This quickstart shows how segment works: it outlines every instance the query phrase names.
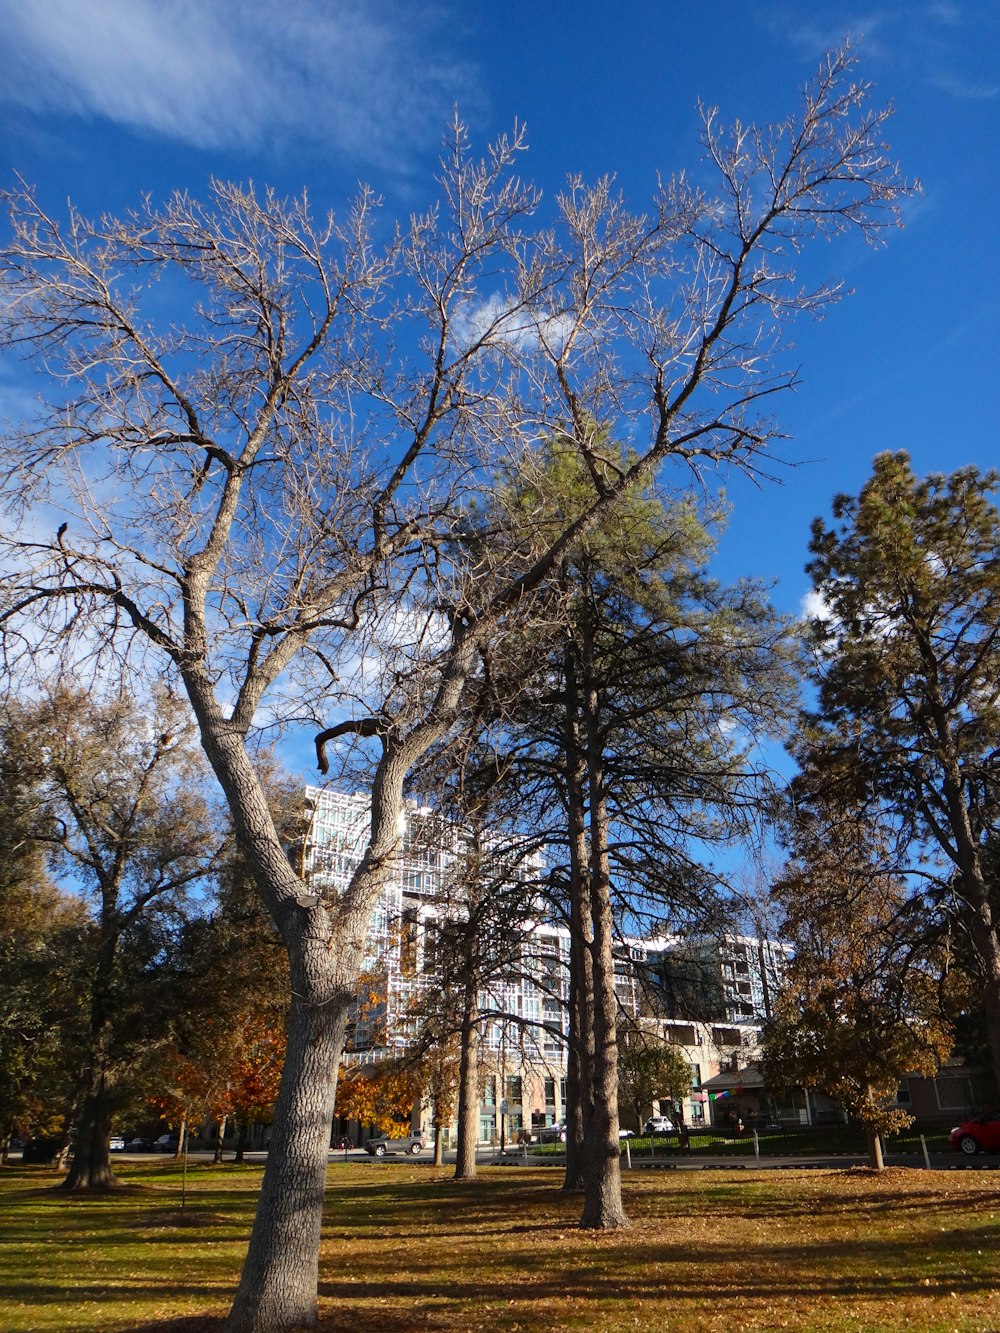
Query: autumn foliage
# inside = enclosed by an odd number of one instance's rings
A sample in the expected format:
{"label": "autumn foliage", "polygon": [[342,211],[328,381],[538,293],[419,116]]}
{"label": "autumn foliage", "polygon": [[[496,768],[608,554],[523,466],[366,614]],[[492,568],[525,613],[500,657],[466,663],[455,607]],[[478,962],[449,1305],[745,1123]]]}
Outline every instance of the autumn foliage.
{"label": "autumn foliage", "polygon": [[387,1134],[398,1133],[409,1125],[412,1107],[420,1092],[419,1082],[413,1070],[392,1062],[377,1065],[356,1066],[341,1069],[337,1091],[336,1112],[341,1118],[372,1126],[379,1131]]}

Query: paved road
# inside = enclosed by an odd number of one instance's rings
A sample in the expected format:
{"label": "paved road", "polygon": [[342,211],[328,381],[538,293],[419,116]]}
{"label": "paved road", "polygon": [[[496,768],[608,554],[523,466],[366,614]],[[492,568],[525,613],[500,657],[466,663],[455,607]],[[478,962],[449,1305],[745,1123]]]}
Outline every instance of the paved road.
{"label": "paved road", "polygon": [[[632,1157],[632,1170],[684,1171],[715,1170],[845,1169],[849,1167],[867,1165],[868,1159],[863,1155],[795,1156],[761,1156],[759,1163],[752,1156],[720,1155],[715,1156],[701,1155],[650,1158],[638,1153]],[[955,1153],[931,1153],[929,1158],[931,1170],[951,1170],[1000,1171],[1000,1153],[968,1157]],[[477,1157],[479,1165],[530,1166],[562,1167],[563,1159],[555,1156],[539,1157],[513,1149],[502,1156],[493,1148],[480,1148]],[[331,1150],[329,1156],[331,1164],[346,1162],[356,1164],[365,1163],[373,1165],[391,1162],[429,1163],[432,1155],[428,1149],[416,1156],[397,1154],[377,1159],[361,1149]],[[924,1164],[921,1154],[888,1154],[886,1166],[922,1169]],[[148,1161],[153,1159],[168,1160],[167,1154],[134,1153],[112,1153],[113,1160]],[[249,1163],[263,1163],[268,1155],[262,1151],[248,1151],[244,1158]],[[213,1153],[197,1151],[188,1156],[191,1161],[210,1161]],[[452,1151],[444,1154],[445,1164],[454,1164],[456,1154]],[[232,1150],[226,1150],[226,1161],[232,1161]],[[621,1168],[626,1169],[627,1163],[623,1155]]]}

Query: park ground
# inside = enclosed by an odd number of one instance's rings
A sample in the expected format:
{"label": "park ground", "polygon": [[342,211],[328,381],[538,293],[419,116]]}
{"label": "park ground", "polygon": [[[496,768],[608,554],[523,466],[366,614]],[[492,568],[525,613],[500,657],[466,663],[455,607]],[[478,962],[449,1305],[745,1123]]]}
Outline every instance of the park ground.
{"label": "park ground", "polygon": [[[898,1167],[877,1176],[865,1168],[771,1171],[633,1172],[624,1182],[631,1229],[610,1233],[582,1232],[575,1227],[581,1201],[561,1193],[556,1170],[486,1168],[475,1182],[458,1184],[431,1166],[388,1161],[331,1167],[321,1261],[322,1333],[440,1333],[677,1330],[1000,1330],[1000,1179],[995,1173],[935,1172]],[[10,1166],[0,1174],[0,1329],[15,1333],[219,1333],[239,1272],[260,1179],[260,1166],[191,1166],[161,1161],[120,1164],[124,1189],[107,1196],[69,1197],[52,1189],[59,1176],[48,1168]]]}

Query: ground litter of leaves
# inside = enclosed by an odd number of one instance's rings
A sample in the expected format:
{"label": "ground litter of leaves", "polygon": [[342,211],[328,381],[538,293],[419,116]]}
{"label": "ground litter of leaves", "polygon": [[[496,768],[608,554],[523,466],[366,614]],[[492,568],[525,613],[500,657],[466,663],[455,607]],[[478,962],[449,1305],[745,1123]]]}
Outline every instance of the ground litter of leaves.
{"label": "ground litter of leaves", "polygon": [[[631,1227],[616,1232],[579,1231],[580,1197],[561,1193],[558,1170],[485,1169],[475,1182],[455,1183],[445,1171],[400,1162],[332,1166],[321,1256],[320,1323],[321,1333],[568,1333],[572,1330],[888,1330],[1000,1330],[1000,1195],[995,1172],[888,1170],[683,1171],[626,1173],[624,1191]],[[145,1189],[83,1202],[40,1190],[28,1170],[0,1175],[0,1328],[15,1333],[220,1333],[242,1259],[260,1176],[254,1169],[201,1170],[190,1180],[182,1220],[177,1179],[163,1166],[128,1173]]]}

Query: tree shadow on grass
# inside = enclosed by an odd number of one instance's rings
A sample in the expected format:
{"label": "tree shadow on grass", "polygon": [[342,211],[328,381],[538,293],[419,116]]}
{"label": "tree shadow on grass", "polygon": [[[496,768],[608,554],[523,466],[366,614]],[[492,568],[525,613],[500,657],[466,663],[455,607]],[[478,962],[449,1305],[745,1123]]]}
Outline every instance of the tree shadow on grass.
{"label": "tree shadow on grass", "polygon": [[[451,1321],[444,1323],[420,1312],[405,1313],[392,1311],[361,1309],[345,1306],[336,1311],[320,1315],[319,1325],[309,1333],[455,1333],[457,1325]],[[124,1333],[223,1333],[227,1315],[221,1314],[208,1316],[192,1316],[171,1320],[140,1324],[128,1329]]]}

